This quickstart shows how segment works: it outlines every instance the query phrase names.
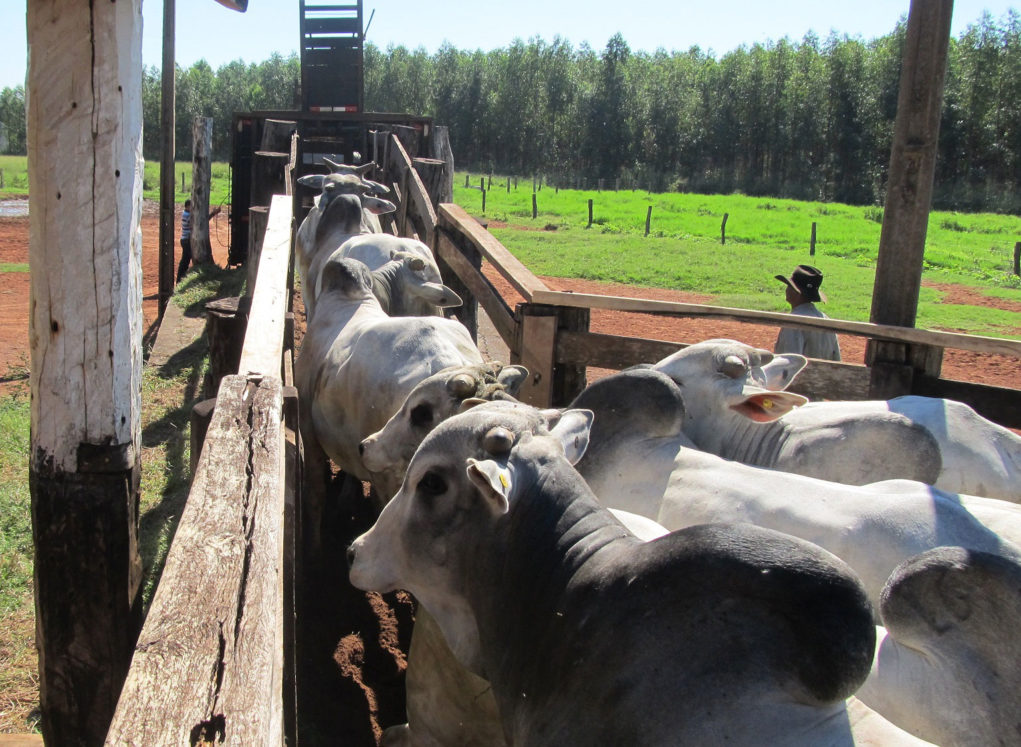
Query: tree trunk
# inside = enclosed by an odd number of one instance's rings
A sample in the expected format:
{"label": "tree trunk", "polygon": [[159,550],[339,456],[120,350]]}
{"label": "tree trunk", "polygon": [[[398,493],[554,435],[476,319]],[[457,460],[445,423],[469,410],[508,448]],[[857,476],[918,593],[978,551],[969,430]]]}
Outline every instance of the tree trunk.
{"label": "tree trunk", "polygon": [[140,563],[137,541],[142,352],[141,273],[141,23],[141,0],[112,3],[68,3],[57,0],[33,0],[27,7],[29,179],[32,185],[30,217],[31,315],[31,425],[30,482],[35,550],[35,586],[43,735],[47,744],[102,744],[126,674],[140,619]]}
{"label": "tree trunk", "polygon": [[191,199],[192,203],[192,224],[191,243],[193,262],[196,264],[213,262],[209,233],[210,192],[211,174],[211,156],[212,118],[204,117],[195,117],[192,130],[193,140],[193,175]]}

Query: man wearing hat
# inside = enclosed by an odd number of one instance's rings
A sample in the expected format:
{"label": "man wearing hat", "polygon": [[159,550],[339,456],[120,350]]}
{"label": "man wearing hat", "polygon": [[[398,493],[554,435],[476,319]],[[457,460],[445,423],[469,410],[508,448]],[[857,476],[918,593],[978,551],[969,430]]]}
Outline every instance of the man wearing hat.
{"label": "man wearing hat", "polygon": [[[818,329],[783,327],[780,332],[775,345],[775,353],[797,353],[813,358],[840,361],[841,357],[837,337],[834,332]],[[776,275],[775,277],[786,284],[786,299],[791,307],[791,314],[822,318],[827,316],[815,306],[815,302],[825,302],[826,298],[819,290],[824,276],[817,268],[803,264],[797,266],[790,276]]]}

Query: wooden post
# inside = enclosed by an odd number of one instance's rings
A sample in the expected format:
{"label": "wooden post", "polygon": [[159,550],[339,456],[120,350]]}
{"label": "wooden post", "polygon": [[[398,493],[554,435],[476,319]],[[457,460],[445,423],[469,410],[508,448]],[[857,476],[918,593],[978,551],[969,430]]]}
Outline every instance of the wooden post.
{"label": "wooden post", "polygon": [[816,242],[817,234],[817,222],[813,221],[811,225],[810,253],[810,257],[815,255]]}
{"label": "wooden post", "polygon": [[589,197],[588,202],[588,222],[587,227],[591,227],[593,222],[593,199]]}
{"label": "wooden post", "polygon": [[181,174],[181,186],[180,190],[182,193],[186,191],[186,179],[185,174],[183,171]]}
{"label": "wooden post", "polygon": [[203,397],[215,397],[224,376],[237,374],[238,372],[251,303],[251,295],[247,296],[216,299],[205,304],[206,317],[205,334],[209,351],[208,358],[208,369],[203,384]]}
{"label": "wooden post", "polygon": [[159,315],[161,319],[175,286],[176,273],[175,260],[175,197],[174,193],[175,131],[175,0],[163,0],[163,32],[161,90],[161,133],[159,259]]}
{"label": "wooden post", "polygon": [[725,213],[722,220],[721,225],[721,245],[725,245],[726,229],[726,224],[729,217],[729,213]]}
{"label": "wooden post", "polygon": [[28,74],[26,87],[30,220],[31,445],[29,478],[35,558],[36,646],[38,650],[43,737],[47,744],[103,744],[121,690],[140,623],[141,564],[137,546],[142,369],[141,256],[142,21],[141,0],[99,3],[68,3],[57,0],[35,0],[27,5]]}
{"label": "wooden post", "polygon": [[585,387],[585,366],[558,364],[556,360],[556,339],[559,331],[588,332],[590,310],[537,304],[524,303],[517,306],[516,315],[520,321],[518,347],[520,354],[514,362],[519,363],[529,369],[530,375],[519,392],[520,400],[538,407],[565,406]]}
{"label": "wooden post", "polygon": [[470,185],[470,176],[467,172],[465,175],[465,188],[468,188]]}
{"label": "wooden post", "polygon": [[443,160],[431,158],[413,158],[411,164],[420,177],[434,209],[442,202],[448,202],[452,199],[444,197],[447,164]]}
{"label": "wooden post", "polygon": [[422,134],[417,128],[401,125],[393,125],[393,133],[397,138],[410,158],[416,158],[419,154]]}
{"label": "wooden post", "polygon": [[1016,242],[1013,255],[1013,266],[1015,275],[1021,276],[1021,242]]}
{"label": "wooden post", "polygon": [[488,177],[487,185],[487,189],[491,189],[492,187],[492,178],[491,173]]}
{"label": "wooden post", "polygon": [[646,237],[650,234],[651,219],[652,209],[652,205],[649,205],[648,207],[645,225],[645,235]]}
{"label": "wooden post", "polygon": [[[911,0],[902,63],[897,113],[891,150],[887,194],[875,278],[870,322],[913,328],[916,318],[928,218],[931,201],[953,2],[949,0]],[[870,342],[866,357],[871,366],[870,397],[883,399],[911,392],[911,370],[897,376],[891,375],[890,367],[908,366],[916,356],[907,351],[896,351],[906,345],[878,345]]]}
{"label": "wooden post", "polygon": [[532,218],[535,219],[537,218],[537,196],[534,191],[532,194]]}
{"label": "wooden post", "polygon": [[483,189],[481,190],[482,196],[482,204],[481,209],[484,214],[486,211],[486,198],[487,190]]}
{"label": "wooden post", "polygon": [[212,118],[204,117],[194,117],[192,131],[193,143],[193,167],[191,199],[192,203],[192,223],[191,244],[194,264],[213,262],[209,234],[210,189],[211,179],[211,156]]}
{"label": "wooden post", "polygon": [[506,185],[508,195],[511,191],[511,179],[512,178],[508,177]]}
{"label": "wooden post", "polygon": [[431,140],[431,157],[444,162],[440,183],[437,188],[436,199],[440,203],[453,201],[453,191],[454,157],[449,138],[449,130],[447,126],[440,125],[434,127]]}
{"label": "wooden post", "polygon": [[268,221],[269,207],[264,205],[254,205],[249,207],[249,220],[248,243],[246,261],[246,294],[249,298],[253,294],[258,272],[259,258],[263,243]]}

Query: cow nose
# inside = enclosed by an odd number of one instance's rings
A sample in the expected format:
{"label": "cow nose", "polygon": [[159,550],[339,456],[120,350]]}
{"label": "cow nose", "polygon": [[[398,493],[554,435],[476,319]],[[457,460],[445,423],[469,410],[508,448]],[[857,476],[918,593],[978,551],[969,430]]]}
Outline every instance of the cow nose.
{"label": "cow nose", "polygon": [[353,545],[352,545],[347,548],[346,555],[347,562],[349,570],[353,565],[355,558],[355,549]]}

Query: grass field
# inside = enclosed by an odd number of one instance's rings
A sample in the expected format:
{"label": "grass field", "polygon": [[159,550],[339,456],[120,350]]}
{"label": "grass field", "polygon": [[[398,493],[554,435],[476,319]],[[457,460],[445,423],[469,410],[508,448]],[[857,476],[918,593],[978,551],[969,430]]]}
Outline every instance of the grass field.
{"label": "grass field", "polygon": [[[830,317],[868,321],[882,218],[881,208],[728,195],[658,194],[631,192],[559,190],[546,186],[536,192],[537,216],[532,219],[532,183],[520,181],[508,193],[506,177],[493,178],[484,213],[477,177],[470,179],[476,188],[464,188],[465,173],[455,177],[454,200],[472,214],[490,220],[490,230],[518,258],[536,274],[676,289],[714,295],[719,305],[770,311],[787,311],[776,274],[788,274],[799,263],[813,264],[825,272],[826,312]],[[1012,273],[1014,244],[1021,239],[1021,216],[933,212],[930,217],[923,273],[923,284],[957,283],[977,289],[985,294],[1021,303],[1021,279]],[[1021,338],[1021,313],[941,303],[944,294],[932,287],[921,288],[917,326]],[[809,253],[813,221],[817,237],[814,257]],[[721,223],[726,214],[726,243],[721,245]],[[593,223],[588,224],[588,200],[593,199]],[[651,205],[650,232],[645,236],[645,223]]]}

